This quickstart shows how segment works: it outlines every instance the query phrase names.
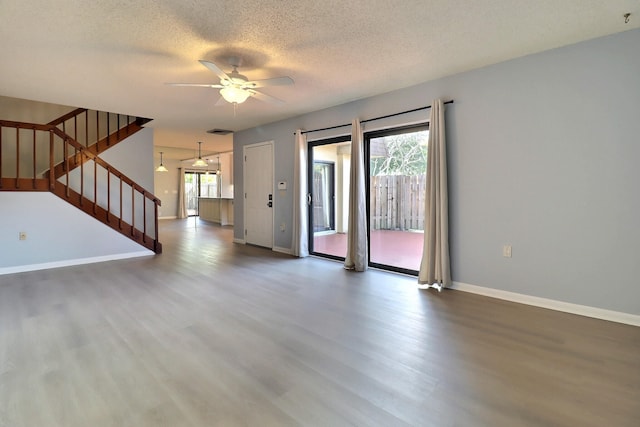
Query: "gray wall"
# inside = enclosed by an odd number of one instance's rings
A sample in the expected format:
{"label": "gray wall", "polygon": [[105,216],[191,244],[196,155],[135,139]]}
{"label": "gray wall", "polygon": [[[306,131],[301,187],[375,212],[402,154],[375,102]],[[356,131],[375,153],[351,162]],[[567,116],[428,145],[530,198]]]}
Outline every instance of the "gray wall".
{"label": "gray wall", "polygon": [[[160,199],[162,204],[159,210],[159,218],[175,218],[178,214],[178,200],[180,176],[179,171],[181,164],[180,160],[163,158],[163,163],[168,170],[167,172],[155,172],[155,195]],[[160,162],[160,156],[158,153],[154,162],[154,167],[158,166]]]}
{"label": "gray wall", "polygon": [[[430,104],[434,98],[455,99],[446,111],[449,160],[451,257],[453,281],[632,314],[640,314],[640,224],[640,168],[636,165],[640,156],[640,29],[536,54],[287,120],[234,134],[236,202],[234,237],[242,240],[243,234],[242,146],[268,140],[275,140],[275,181],[293,181],[293,133],[296,128],[310,129],[350,122],[355,116],[364,119]],[[274,224],[287,223],[286,233],[275,228],[274,246],[291,247],[292,198],[290,189],[285,196],[276,198]],[[366,130],[427,119],[428,111],[366,126]],[[513,244],[513,258],[502,258],[502,245]],[[348,127],[330,134],[312,135],[326,137],[350,131]]]}

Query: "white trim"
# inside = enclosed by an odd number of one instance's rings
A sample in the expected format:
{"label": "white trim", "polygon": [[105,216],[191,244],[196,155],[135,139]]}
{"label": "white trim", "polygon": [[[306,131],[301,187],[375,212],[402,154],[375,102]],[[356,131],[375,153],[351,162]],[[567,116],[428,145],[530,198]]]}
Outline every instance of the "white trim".
{"label": "white trim", "polygon": [[242,244],[246,244],[245,240],[243,239],[235,238],[234,236],[233,242],[235,243]]}
{"label": "white trim", "polygon": [[177,219],[177,216],[165,216],[161,217],[158,217],[159,220],[173,219]]}
{"label": "white trim", "polygon": [[292,249],[291,248],[287,248],[274,246],[272,249],[275,252],[291,255],[293,255]]}
{"label": "white trim", "polygon": [[640,326],[640,315],[609,310],[538,297],[491,288],[483,287],[454,281],[450,289],[477,294],[528,305],[579,315],[636,326]]}
{"label": "white trim", "polygon": [[25,265],[10,267],[0,268],[0,275],[17,273],[40,270],[57,268],[71,266],[109,261],[138,257],[154,255],[153,251],[140,251],[138,252],[133,252],[85,258],[66,260],[37,264]]}

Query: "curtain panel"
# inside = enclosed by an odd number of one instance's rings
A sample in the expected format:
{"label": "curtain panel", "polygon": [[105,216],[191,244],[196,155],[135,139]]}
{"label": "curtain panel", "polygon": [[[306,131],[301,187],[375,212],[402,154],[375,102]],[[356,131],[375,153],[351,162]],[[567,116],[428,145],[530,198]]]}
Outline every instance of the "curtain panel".
{"label": "curtain panel", "polygon": [[448,204],[447,171],[444,108],[442,100],[437,98],[432,104],[430,115],[427,160],[425,204],[425,219],[423,253],[419,273],[418,282],[421,288],[435,287],[439,290],[451,285],[448,231]]}
{"label": "curtain panel", "polygon": [[177,218],[182,219],[187,217],[186,201],[185,196],[185,168],[180,167],[182,168],[178,168],[179,173],[178,174],[179,181],[178,186],[178,211]]}
{"label": "curtain panel", "polygon": [[309,255],[308,246],[308,220],[307,197],[308,189],[307,180],[308,148],[306,136],[301,130],[297,130],[295,135],[294,158],[294,166],[293,221],[292,251],[294,256],[305,257]]}
{"label": "curtain panel", "polygon": [[347,253],[345,259],[344,268],[357,271],[365,271],[368,266],[367,219],[364,156],[363,137],[360,120],[354,119],[352,123],[351,154],[351,159],[349,193],[349,205],[347,239]]}

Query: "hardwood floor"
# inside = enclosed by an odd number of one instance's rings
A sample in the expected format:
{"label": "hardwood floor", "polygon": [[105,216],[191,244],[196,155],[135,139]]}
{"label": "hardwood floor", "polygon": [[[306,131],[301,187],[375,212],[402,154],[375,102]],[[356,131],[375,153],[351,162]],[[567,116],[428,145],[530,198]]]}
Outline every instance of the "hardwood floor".
{"label": "hardwood floor", "polygon": [[233,244],[231,229],[201,224],[196,228],[193,219],[160,222],[164,254],[151,257],[0,276],[0,425],[13,427],[132,426],[602,426],[640,426],[640,328],[511,303],[457,291],[418,291],[412,278],[376,271],[356,273],[343,270],[340,264],[317,258],[298,259],[255,247]]}

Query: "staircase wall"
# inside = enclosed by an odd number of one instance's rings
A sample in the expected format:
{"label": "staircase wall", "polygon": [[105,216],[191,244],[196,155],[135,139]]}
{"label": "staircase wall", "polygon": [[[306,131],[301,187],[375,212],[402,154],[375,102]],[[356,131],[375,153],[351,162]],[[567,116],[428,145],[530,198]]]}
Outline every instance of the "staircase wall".
{"label": "staircase wall", "polygon": [[[145,128],[104,152],[100,154],[101,158],[116,168],[134,181],[148,190],[152,192],[154,187],[153,164],[153,129]],[[99,174],[97,188],[99,205],[105,208],[107,207],[107,193],[106,170],[103,174]],[[124,221],[131,224],[131,197],[129,187],[123,188],[122,206]],[[118,180],[112,178],[111,195],[111,207],[117,211],[120,201]],[[85,173],[85,177],[83,194],[90,199],[93,199],[94,186],[92,173]],[[139,193],[135,201],[135,224],[142,224],[144,211],[142,207],[143,199]],[[80,167],[71,172],[69,184],[71,189],[80,192]],[[146,213],[148,227],[152,227],[154,223],[154,213],[149,202]],[[93,171],[93,161],[88,161],[84,166],[85,171]],[[148,234],[155,234],[153,228],[148,228]],[[66,182],[61,177],[60,182]]]}
{"label": "staircase wall", "polygon": [[[154,254],[52,194],[44,192],[0,192],[0,274],[132,257]],[[153,152],[153,129],[145,128],[101,154],[102,158],[146,189],[153,191],[154,185]],[[39,123],[49,121],[66,112],[57,109],[55,105],[28,101],[17,102],[0,96],[0,110],[8,119]],[[136,224],[142,224],[142,204],[136,204]],[[123,212],[131,212],[130,196],[123,199]],[[28,237],[26,241],[18,241],[19,231],[26,231]],[[147,209],[147,217],[153,225],[153,209]],[[85,192],[93,191],[93,186],[85,182]],[[94,167],[90,161],[85,167]]]}
{"label": "staircase wall", "polygon": [[[0,192],[0,274],[5,274],[133,257],[153,255],[152,251],[147,250],[49,192]],[[20,241],[18,232],[27,232],[27,240]]]}
{"label": "staircase wall", "polygon": [[45,124],[74,110],[74,107],[21,99],[9,97],[0,96],[0,117],[4,120]]}

